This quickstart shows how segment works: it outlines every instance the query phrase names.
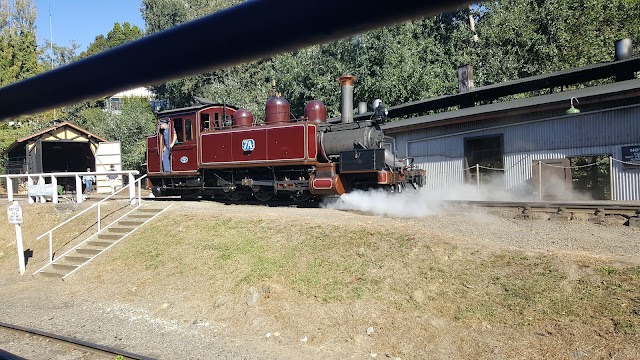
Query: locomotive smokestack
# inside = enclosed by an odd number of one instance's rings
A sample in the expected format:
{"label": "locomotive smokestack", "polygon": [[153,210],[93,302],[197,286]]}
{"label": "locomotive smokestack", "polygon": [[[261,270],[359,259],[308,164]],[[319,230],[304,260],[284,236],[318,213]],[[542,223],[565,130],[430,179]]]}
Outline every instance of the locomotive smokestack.
{"label": "locomotive smokestack", "polygon": [[342,123],[353,123],[353,91],[354,87],[353,84],[356,80],[356,77],[351,75],[344,75],[337,79],[341,86],[341,113]]}

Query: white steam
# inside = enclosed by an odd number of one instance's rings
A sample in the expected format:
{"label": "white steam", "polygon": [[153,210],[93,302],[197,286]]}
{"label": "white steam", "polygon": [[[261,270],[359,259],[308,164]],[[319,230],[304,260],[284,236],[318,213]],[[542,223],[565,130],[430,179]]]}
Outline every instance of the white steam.
{"label": "white steam", "polygon": [[[443,188],[437,189],[430,189],[424,188],[416,190],[411,189],[401,193],[391,193],[383,190],[355,191],[343,195],[337,198],[323,200],[323,207],[341,210],[361,211],[381,215],[400,217],[422,217],[445,212],[453,208],[446,202],[450,200],[466,201],[539,201],[538,193],[540,189],[533,185],[531,180],[510,189],[505,189],[505,182],[502,176],[487,177],[482,178],[482,184],[447,185],[441,184]],[[571,184],[562,179],[547,176],[542,188],[543,200],[589,200],[590,196],[571,190]]]}
{"label": "white steam", "polygon": [[[422,217],[445,212],[451,208],[447,202],[448,200],[469,201],[535,201],[539,199],[537,193],[530,183],[526,183],[514,189],[505,190],[504,179],[498,177],[490,179],[486,177],[480,187],[470,184],[451,186],[441,189],[430,189],[410,190],[400,193],[391,193],[383,190],[355,191],[343,195],[336,199],[327,199],[323,201],[323,207],[341,210],[361,211],[381,215],[400,217]],[[562,187],[557,184],[548,184],[549,187],[556,187],[564,190],[564,182]],[[542,193],[548,193],[548,188]]]}

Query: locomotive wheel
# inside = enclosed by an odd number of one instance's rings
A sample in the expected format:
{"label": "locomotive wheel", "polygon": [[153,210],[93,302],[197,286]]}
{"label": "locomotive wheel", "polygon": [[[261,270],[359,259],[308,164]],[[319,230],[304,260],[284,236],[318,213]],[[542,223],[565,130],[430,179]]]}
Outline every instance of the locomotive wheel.
{"label": "locomotive wheel", "polygon": [[232,192],[228,192],[224,193],[224,197],[229,200],[234,202],[242,200],[244,197],[244,193],[233,191]]}
{"label": "locomotive wheel", "polygon": [[298,202],[306,202],[310,200],[313,196],[308,190],[300,190],[302,191],[293,192],[290,196],[293,201]]}
{"label": "locomotive wheel", "polygon": [[269,188],[260,188],[259,190],[253,193],[254,198],[255,198],[260,201],[265,202],[269,201],[273,198],[275,194],[274,195],[273,191],[269,191]]}

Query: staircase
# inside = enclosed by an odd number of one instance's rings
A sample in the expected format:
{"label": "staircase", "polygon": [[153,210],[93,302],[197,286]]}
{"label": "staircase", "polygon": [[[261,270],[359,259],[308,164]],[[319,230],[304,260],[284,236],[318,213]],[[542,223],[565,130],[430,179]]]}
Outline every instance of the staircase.
{"label": "staircase", "polygon": [[35,273],[43,276],[64,279],[99,255],[105,252],[117,243],[134,232],[173,205],[162,208],[158,207],[139,207],[135,210],[124,217],[85,240]]}

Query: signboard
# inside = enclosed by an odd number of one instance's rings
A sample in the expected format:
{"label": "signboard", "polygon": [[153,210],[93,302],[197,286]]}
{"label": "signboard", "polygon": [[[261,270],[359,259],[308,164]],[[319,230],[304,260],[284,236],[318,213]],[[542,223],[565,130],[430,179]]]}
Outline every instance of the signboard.
{"label": "signboard", "polygon": [[635,145],[633,146],[625,146],[621,148],[622,150],[622,161],[635,164],[636,165],[640,166],[640,145]]}
{"label": "signboard", "polygon": [[242,150],[245,152],[249,152],[254,150],[255,148],[255,141],[252,139],[244,139],[242,142]]}
{"label": "signboard", "polygon": [[33,197],[41,196],[52,197],[53,193],[53,185],[51,184],[32,184],[34,185],[29,185],[28,190],[28,196]]}
{"label": "signboard", "polygon": [[10,205],[8,208],[8,220],[10,224],[22,224],[23,222],[23,218],[22,209],[20,205],[17,205],[13,204],[15,205]]}

